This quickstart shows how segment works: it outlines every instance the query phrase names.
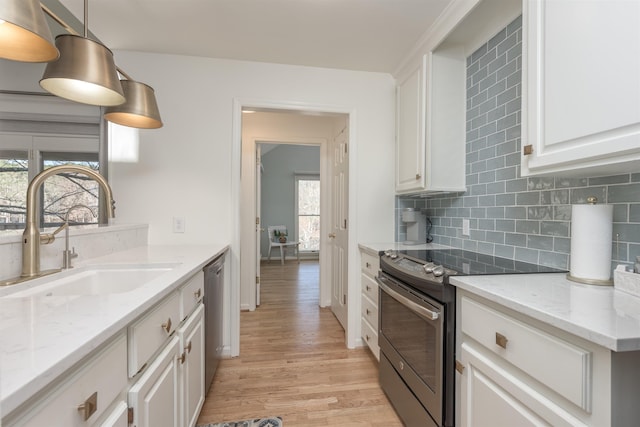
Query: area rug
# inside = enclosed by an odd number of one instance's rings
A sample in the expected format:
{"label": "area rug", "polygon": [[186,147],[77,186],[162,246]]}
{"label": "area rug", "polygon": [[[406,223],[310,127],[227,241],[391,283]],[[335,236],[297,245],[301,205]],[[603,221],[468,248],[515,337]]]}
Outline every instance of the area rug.
{"label": "area rug", "polygon": [[268,418],[263,418],[248,420],[227,422],[212,424],[201,425],[196,427],[281,427],[283,426],[281,417],[266,417]]}

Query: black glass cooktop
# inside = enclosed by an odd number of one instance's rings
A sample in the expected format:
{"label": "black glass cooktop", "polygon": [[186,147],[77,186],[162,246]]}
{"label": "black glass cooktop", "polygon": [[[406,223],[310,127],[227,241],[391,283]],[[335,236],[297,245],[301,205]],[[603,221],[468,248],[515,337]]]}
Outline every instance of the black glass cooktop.
{"label": "black glass cooktop", "polygon": [[566,270],[519,261],[458,249],[435,249],[433,250],[402,250],[397,252],[420,261],[434,263],[455,271],[460,275],[484,275],[507,274],[530,273],[559,273],[566,272]]}

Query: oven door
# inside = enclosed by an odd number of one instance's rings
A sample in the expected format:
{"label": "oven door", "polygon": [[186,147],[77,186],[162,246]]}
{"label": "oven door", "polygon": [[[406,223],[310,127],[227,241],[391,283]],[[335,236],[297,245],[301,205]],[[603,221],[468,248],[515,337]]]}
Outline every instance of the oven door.
{"label": "oven door", "polygon": [[443,424],[443,331],[445,315],[445,306],[383,273],[377,278],[379,285],[379,339],[380,349],[397,373],[439,426]]}

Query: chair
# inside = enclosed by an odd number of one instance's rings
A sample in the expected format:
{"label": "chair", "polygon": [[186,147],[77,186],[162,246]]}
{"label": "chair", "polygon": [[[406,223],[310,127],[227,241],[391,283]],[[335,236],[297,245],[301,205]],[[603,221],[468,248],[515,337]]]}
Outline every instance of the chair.
{"label": "chair", "polygon": [[273,248],[280,248],[280,256],[281,264],[284,265],[285,249],[289,247],[295,247],[297,258],[298,263],[300,262],[299,243],[298,241],[288,241],[281,243],[279,239],[281,235],[287,236],[288,234],[286,226],[280,225],[276,226],[268,226],[269,244],[269,249],[267,261],[270,262],[271,253]]}

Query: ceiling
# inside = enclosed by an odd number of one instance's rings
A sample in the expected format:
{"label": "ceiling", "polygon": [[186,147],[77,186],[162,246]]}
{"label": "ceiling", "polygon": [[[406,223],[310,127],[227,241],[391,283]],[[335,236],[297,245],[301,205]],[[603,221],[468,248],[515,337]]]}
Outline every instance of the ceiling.
{"label": "ceiling", "polygon": [[[89,30],[112,50],[128,50],[241,60],[390,73],[395,69],[452,0],[89,0]],[[60,0],[82,23],[84,0]]]}

